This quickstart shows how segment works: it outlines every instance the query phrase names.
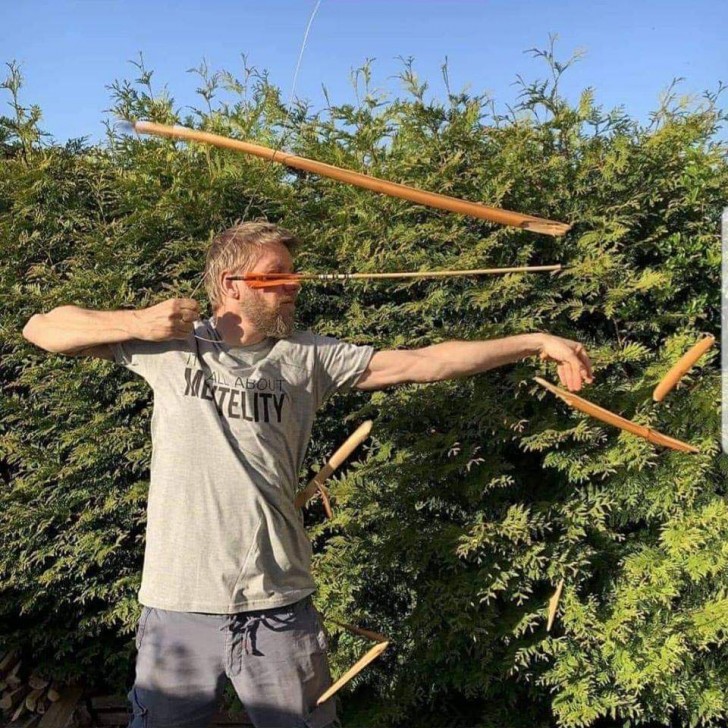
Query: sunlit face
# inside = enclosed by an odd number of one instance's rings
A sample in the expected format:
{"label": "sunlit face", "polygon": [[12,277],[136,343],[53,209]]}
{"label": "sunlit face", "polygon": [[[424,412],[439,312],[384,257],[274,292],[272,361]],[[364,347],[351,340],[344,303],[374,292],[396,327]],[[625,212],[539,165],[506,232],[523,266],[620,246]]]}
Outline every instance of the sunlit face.
{"label": "sunlit face", "polygon": [[[241,295],[240,302],[241,308],[245,315],[253,324],[257,330],[265,336],[280,339],[290,337],[294,330],[295,303],[300,287],[297,283],[266,288],[251,289],[245,281],[239,281]],[[293,273],[293,257],[286,247],[280,244],[276,244],[265,247],[258,258],[246,272],[251,273]]]}

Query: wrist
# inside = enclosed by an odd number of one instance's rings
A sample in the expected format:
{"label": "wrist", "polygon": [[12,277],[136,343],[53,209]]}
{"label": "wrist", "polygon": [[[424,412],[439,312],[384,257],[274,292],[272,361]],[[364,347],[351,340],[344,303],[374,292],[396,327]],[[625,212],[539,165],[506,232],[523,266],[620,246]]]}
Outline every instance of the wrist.
{"label": "wrist", "polygon": [[539,355],[539,356],[543,353],[546,340],[548,335],[541,332],[534,332],[526,335],[528,338],[527,344],[529,351],[528,356]]}
{"label": "wrist", "polygon": [[133,339],[144,339],[144,331],[143,322],[139,311],[135,310],[123,311],[124,316],[122,320],[122,329]]}

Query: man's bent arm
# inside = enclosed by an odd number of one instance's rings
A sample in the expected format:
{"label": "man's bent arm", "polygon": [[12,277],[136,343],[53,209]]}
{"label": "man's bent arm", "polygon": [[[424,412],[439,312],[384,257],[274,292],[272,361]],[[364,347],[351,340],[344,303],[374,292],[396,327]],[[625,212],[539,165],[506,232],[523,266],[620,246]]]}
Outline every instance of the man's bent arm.
{"label": "man's bent arm", "polygon": [[46,314],[34,314],[23,328],[23,336],[32,343],[50,352],[70,355],[87,353],[106,358],[112,358],[111,349],[106,345],[136,339],[163,341],[175,338],[185,338],[192,330],[192,324],[199,316],[197,303],[188,299],[171,299],[146,309],[138,310],[94,311],[70,305],[56,308]]}
{"label": "man's bent arm", "polygon": [[583,380],[592,381],[591,364],[583,346],[577,342],[543,333],[532,333],[485,341],[451,341],[413,350],[388,350],[375,353],[356,387],[365,390],[372,390],[403,383],[424,383],[469,376],[511,363],[532,355],[540,354],[542,358],[557,361],[559,375],[563,383],[571,389],[580,389]]}
{"label": "man's bent arm", "polygon": [[135,338],[133,331],[135,311],[95,311],[69,305],[56,308],[46,314],[34,314],[23,328],[23,336],[32,343],[49,352],[72,355],[90,347],[125,341]]}

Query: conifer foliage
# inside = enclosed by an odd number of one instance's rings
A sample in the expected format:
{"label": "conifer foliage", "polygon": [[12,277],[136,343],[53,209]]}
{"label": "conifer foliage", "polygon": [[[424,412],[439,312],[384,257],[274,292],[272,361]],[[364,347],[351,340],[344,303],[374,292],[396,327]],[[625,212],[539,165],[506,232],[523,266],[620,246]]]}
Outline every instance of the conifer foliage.
{"label": "conifer foliage", "polygon": [[[77,676],[110,690],[128,690],[133,663],[150,454],[148,385],[109,362],[47,355],[22,340],[21,329],[31,314],[69,303],[103,309],[142,307],[196,288],[210,235],[238,219],[264,217],[297,231],[304,240],[298,269],[380,271],[563,263],[558,275],[308,286],[301,296],[300,326],[378,348],[415,347],[452,339],[486,339],[543,330],[587,344],[597,380],[581,393],[590,400],[701,448],[698,456],[665,450],[576,413],[532,382],[534,374],[556,381],[555,371],[535,358],[467,379],[334,398],[318,421],[302,480],[366,417],[375,420],[372,440],[330,485],[336,508],[331,522],[314,508],[305,515],[314,543],[318,606],[333,617],[374,629],[393,640],[389,651],[357,679],[347,698],[350,725],[497,726],[720,725],[728,721],[728,462],[719,449],[719,375],[717,353],[709,353],[661,404],[652,402],[651,390],[676,359],[705,332],[718,336],[720,317],[720,218],[728,177],[719,93],[686,102],[671,89],[647,125],[598,105],[590,88],[571,104],[558,89],[565,68],[549,50],[541,51],[552,77],[521,86],[520,102],[503,113],[491,98],[448,88],[439,99],[405,62],[396,98],[375,89],[369,64],[354,73],[357,104],[286,107],[267,77],[246,66],[239,75],[198,69],[203,108],[184,115],[140,62],[138,79],[111,86],[118,115],[190,126],[288,149],[295,153],[430,190],[574,224],[570,234],[556,240],[416,206],[227,152],[161,140],[123,136],[110,124],[105,142],[57,144],[40,133],[40,110],[22,106],[20,73],[12,63],[4,88],[13,113],[0,119],[0,375],[0,642],[24,651],[56,678]],[[332,627],[332,665],[340,673],[364,650],[362,642]],[[546,632],[547,603],[561,578],[566,582],[555,626]]]}

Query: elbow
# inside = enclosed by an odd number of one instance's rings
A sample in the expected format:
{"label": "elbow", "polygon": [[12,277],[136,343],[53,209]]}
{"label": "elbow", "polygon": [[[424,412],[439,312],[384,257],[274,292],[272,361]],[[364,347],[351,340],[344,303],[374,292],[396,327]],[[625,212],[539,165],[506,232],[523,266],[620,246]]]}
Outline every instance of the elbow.
{"label": "elbow", "polygon": [[31,343],[38,345],[38,331],[41,325],[43,314],[34,314],[27,322],[22,330],[22,334],[25,339]]}
{"label": "elbow", "polygon": [[22,330],[22,334],[25,339],[36,346],[50,353],[63,353],[62,349],[58,346],[58,342],[54,345],[48,318],[50,314],[44,314],[36,313],[27,322]]}

